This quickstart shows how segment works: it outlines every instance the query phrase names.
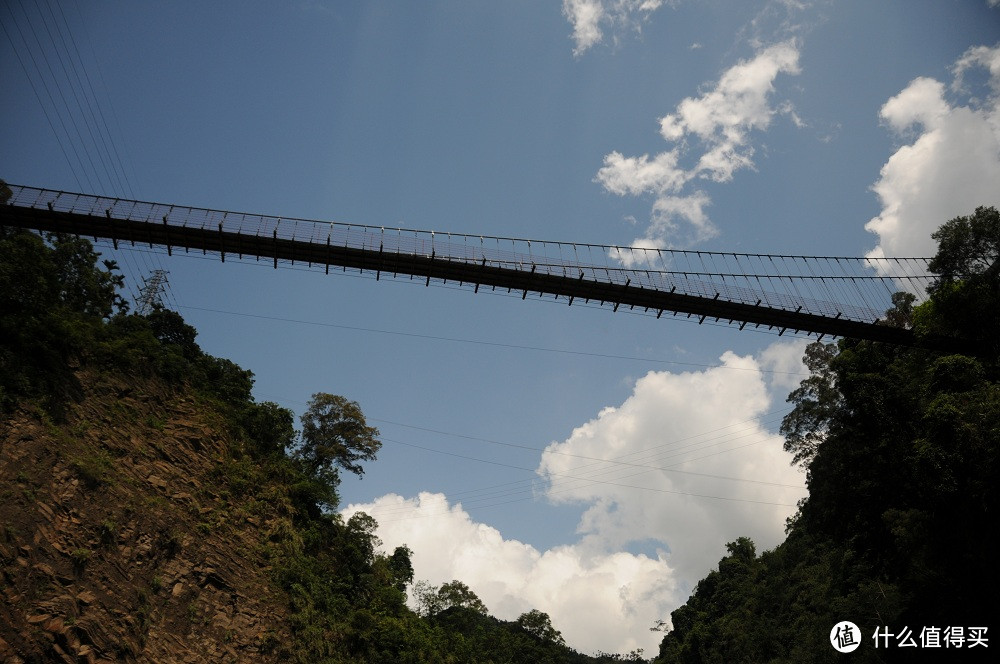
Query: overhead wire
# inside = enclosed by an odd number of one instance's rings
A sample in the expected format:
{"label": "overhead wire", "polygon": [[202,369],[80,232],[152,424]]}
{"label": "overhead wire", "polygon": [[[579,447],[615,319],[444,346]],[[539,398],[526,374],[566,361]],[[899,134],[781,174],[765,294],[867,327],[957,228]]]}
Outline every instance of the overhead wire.
{"label": "overhead wire", "polygon": [[626,467],[631,469],[640,468],[647,470],[654,470],[723,480],[792,488],[800,488],[799,486],[758,480],[681,470],[673,467],[654,466],[621,460],[625,457],[617,457],[605,458],[553,450],[546,448],[540,449],[536,447],[459,434],[454,434],[439,430],[400,423],[389,420],[371,420],[426,432],[452,436],[468,440],[539,453],[584,460],[600,464]]}
{"label": "overhead wire", "polygon": [[[91,168],[92,173],[98,184],[97,190],[105,194],[108,190],[98,176],[97,170],[92,158],[86,148],[80,128],[63,92],[63,88],[58,83],[58,78],[53,69],[46,50],[43,46],[33,23],[21,0],[16,1],[24,15],[27,26],[35,41],[41,58],[45,65],[64,108],[65,108],[77,138]],[[86,175],[86,169],[83,159],[79,157],[78,151],[77,156]],[[76,152],[76,143],[70,135],[71,144]],[[96,189],[90,184],[91,192]],[[91,182],[88,175],[86,179]],[[45,81],[43,76],[43,85]],[[66,132],[69,136],[68,129]]]}
{"label": "overhead wire", "polygon": [[[615,478],[621,480],[641,476],[657,470],[664,470],[669,467],[651,465],[669,459],[714,447],[731,441],[753,436],[758,438],[751,443],[713,452],[696,458],[683,458],[672,465],[675,467],[696,460],[718,455],[766,442],[767,438],[761,437],[762,431],[754,426],[741,431],[735,432],[731,435],[722,435],[703,441],[694,442],[675,448],[674,453],[661,458],[657,450],[670,447],[685,439],[669,442],[650,448],[646,448],[615,457],[612,461],[617,464],[625,463],[632,467],[624,469],[618,468],[606,469],[602,463],[591,463],[573,467],[568,470],[574,473],[574,478],[585,482],[595,476],[600,477],[621,471]],[[626,458],[631,458],[631,462],[623,462]],[[646,459],[649,463],[639,463]],[[639,467],[638,473],[633,469]],[[708,434],[699,434],[695,437]]]}
{"label": "overhead wire", "polygon": [[[581,482],[568,487],[553,483],[545,492],[546,497],[580,490],[597,484],[614,486],[621,488],[638,489],[723,500],[787,506],[795,506],[790,503],[777,503],[770,501],[721,496],[623,483],[623,481],[646,474],[648,470],[630,474],[614,476],[610,473],[584,478],[568,473],[575,473],[576,469],[571,469],[564,473],[547,472],[546,477]],[[384,437],[384,441],[430,452],[486,464],[511,468],[537,473],[538,470],[512,464],[428,447]],[[514,490],[506,489],[501,492],[488,494],[488,498],[476,497],[462,502],[467,504],[519,495],[527,492],[531,486]],[[450,498],[471,494],[475,490],[448,494]],[[732,449],[740,449],[766,441],[761,440]],[[379,510],[378,514],[392,513],[393,509]],[[803,489],[795,485],[778,485],[793,489]],[[508,487],[517,483],[504,483],[495,487]],[[529,484],[537,478],[520,481]],[[409,508],[402,507],[398,511],[405,511]],[[733,450],[725,450],[719,453]]]}
{"label": "overhead wire", "polygon": [[[60,146],[78,186],[82,187],[81,180],[81,174],[89,189],[94,190],[93,185],[85,172],[81,173],[66,152],[63,138],[55,128],[48,113],[49,109],[57,109],[46,79],[43,75],[28,41],[21,28],[21,23],[15,16],[12,3],[6,5],[12,19],[10,23],[15,27],[23,44],[23,48],[18,48],[6,28],[5,22],[0,22],[6,34],[28,80]],[[70,148],[82,170],[82,161],[61,115],[57,111],[56,115]],[[20,55],[21,50],[27,52],[35,71],[34,75],[29,72]],[[35,80],[39,81],[49,100],[50,104],[46,105],[39,94],[35,85]],[[23,4],[21,8],[23,13]]]}
{"label": "overhead wire", "polygon": [[[464,496],[471,497],[462,501],[469,504],[507,498],[533,491],[534,481],[549,480],[550,486],[544,493],[549,496],[580,490],[596,484],[693,496],[743,502],[787,505],[791,504],[648,487],[623,483],[623,481],[659,470],[710,479],[756,484],[778,488],[802,490],[802,486],[677,469],[669,467],[652,467],[622,460],[633,455],[622,455],[608,459],[556,451],[451,432],[376,418],[368,418],[370,422],[382,423],[489,444],[538,453],[588,460],[590,463],[568,469],[564,472],[547,471],[542,479],[537,477],[447,494],[452,499]],[[537,473],[537,468],[528,468],[514,464],[430,447],[381,435],[381,441],[475,462]],[[749,423],[758,423],[758,418],[751,418],[724,427],[674,440],[656,447],[665,447]],[[733,451],[766,442],[766,436],[757,441],[679,462],[675,465]],[[732,440],[763,433],[759,428],[751,427],[751,432],[737,431]],[[693,451],[714,446],[721,443],[704,444],[722,436],[692,444],[702,446]],[[578,475],[579,471],[599,465],[598,471],[585,476]],[[619,466],[628,471],[641,470],[624,475],[612,474],[619,469],[607,466]],[[569,487],[551,482],[552,478],[577,483]],[[304,403],[273,396],[283,402]],[[393,508],[377,512],[381,514],[391,513]]]}
{"label": "overhead wire", "polygon": [[[135,191],[126,166],[117,145],[102,104],[63,6],[57,2],[58,12],[53,9],[50,0],[34,0],[34,19],[22,0],[17,1],[23,20],[17,20],[12,5],[7,5],[15,27],[21,38],[23,49],[13,44],[13,35],[4,26],[4,31],[14,50],[64,157],[77,184],[86,181],[93,192],[95,181],[104,193],[113,194],[119,199],[135,198]],[[164,267],[158,254],[121,254],[116,251],[131,294],[134,300],[142,277]],[[33,65],[35,75],[29,74],[21,50],[26,51]],[[91,63],[97,70],[99,80],[104,81],[103,74],[95,56]],[[85,32],[85,21],[77,3],[80,31]],[[43,103],[36,81],[40,83],[50,103]],[[170,289],[167,300],[177,304],[177,295]],[[57,132],[53,114],[63,131]],[[31,36],[31,41],[24,35],[22,24]],[[67,143],[75,158],[75,163],[66,148]],[[62,72],[61,78],[56,72],[57,67]],[[112,113],[115,105],[109,103]]]}
{"label": "overhead wire", "polygon": [[[794,507],[794,503],[781,503],[744,498],[689,492],[663,488],[625,484],[611,480],[605,480],[597,478],[586,478],[587,483],[654,492],[681,495],[726,501]],[[534,473],[536,469],[491,460],[483,459],[457,453],[444,451],[392,439],[384,439],[384,441],[413,447],[436,453],[482,463]],[[563,473],[557,473],[549,472],[548,476],[574,480],[579,478]]]}
{"label": "overhead wire", "polygon": [[574,350],[464,338],[425,334],[395,330],[341,324],[231,311],[190,305],[183,305],[182,309],[297,324],[325,327],[359,332],[384,334],[437,341],[472,344],[477,345],[519,350],[525,350],[610,359],[648,362],[700,368],[763,372],[776,374],[809,376],[807,372],[789,372],[771,369],[760,368],[740,367],[723,364],[714,364],[687,362],[654,358]]}
{"label": "overhead wire", "polygon": [[[55,23],[55,16],[48,2],[35,0],[35,7],[52,47],[53,51],[61,69],[77,108],[83,117],[83,124],[89,134],[91,143],[94,147],[94,151],[84,149],[93,167],[92,152],[96,152],[107,182],[106,186],[102,183],[105,192],[115,191],[124,193],[120,181],[116,188],[114,178],[110,178],[109,167],[105,160],[105,156],[99,148],[93,125],[86,116],[84,106],[77,91],[79,85],[82,93],[82,85],[75,67],[71,61],[70,67],[75,76],[71,76],[65,60],[69,59],[68,47],[65,38],[57,26],[57,32],[67,55],[66,59],[58,46],[50,24],[41,8],[42,5],[49,10],[49,14]],[[81,142],[85,144],[85,140],[81,133]],[[95,174],[99,175],[98,169],[94,167]],[[72,85],[76,77],[77,86]],[[84,100],[89,102],[84,94]]]}
{"label": "overhead wire", "polygon": [[[92,190],[93,185],[85,164],[79,154],[77,146],[66,125],[61,107],[55,102],[49,84],[49,77],[46,77],[35,56],[35,51],[21,29],[21,23],[14,14],[12,5],[7,5],[12,19],[11,23],[15,26],[23,44],[23,50],[28,53],[34,67],[35,76],[28,72],[20,53],[21,49],[14,45],[10,33],[4,28],[17,57],[41,107],[74,179],[79,186],[81,175]],[[24,22],[34,38],[39,54],[50,72],[53,86],[59,91],[67,113],[74,119],[53,71],[26,9],[19,0],[18,4],[24,16]],[[56,116],[77,162],[73,162],[66,151],[62,136],[56,130],[49,113],[50,109]],[[35,80],[40,82],[49,100],[49,105],[45,104],[38,93]],[[135,265],[135,260],[126,258],[125,262]],[[132,269],[133,274],[138,274],[138,270]],[[78,131],[78,138],[82,139]]]}
{"label": "overhead wire", "polygon": [[[76,56],[75,61],[71,58],[74,68],[78,62],[84,78],[77,77],[83,90],[87,105],[98,131],[104,150],[120,188],[131,198],[135,198],[135,193],[116,147],[114,139],[109,127],[88,70],[83,64],[83,58],[64,10],[62,3],[56,2],[59,13]],[[51,0],[49,0],[49,8],[54,20],[58,25],[55,14],[51,8]],[[64,47],[69,50],[60,28],[60,36],[64,43]],[[86,88],[83,87],[83,80],[86,80]],[[88,89],[90,93],[89,98],[86,93]]]}
{"label": "overhead wire", "polygon": [[[85,20],[78,0],[74,4],[76,6],[83,43],[89,47],[92,62],[94,62],[98,80],[102,88],[110,110],[111,118],[115,125],[115,132],[122,138],[124,134],[116,110],[116,106],[111,98],[109,88],[104,78],[102,69],[93,46],[93,41],[90,37]],[[131,183],[137,180],[135,168],[128,149],[128,144],[123,138],[121,153],[119,154],[117,143],[115,142],[110,128],[105,125],[115,154],[116,161],[120,164],[130,191],[139,191],[138,186]],[[104,120],[103,110],[98,100],[98,108],[101,113],[102,120]],[[62,2],[57,4],[62,12]],[[95,91],[95,101],[98,99]],[[131,177],[127,174],[131,171]],[[72,38],[72,31],[69,32]]]}

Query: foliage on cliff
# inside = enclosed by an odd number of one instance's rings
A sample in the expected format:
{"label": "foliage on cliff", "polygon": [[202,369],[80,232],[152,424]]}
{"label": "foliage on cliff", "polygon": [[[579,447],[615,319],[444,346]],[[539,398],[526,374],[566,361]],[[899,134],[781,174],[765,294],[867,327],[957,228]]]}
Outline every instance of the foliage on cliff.
{"label": "foliage on cliff", "polygon": [[[947,334],[963,341],[970,354],[949,354],[854,340],[808,347],[805,360],[812,374],[788,399],[795,405],[782,426],[787,448],[807,470],[809,494],[787,527],[788,539],[775,549],[757,556],[752,542],[744,537],[732,543],[717,569],[700,581],[688,602],[672,613],[672,629],[662,641],[657,662],[823,662],[843,657],[829,645],[830,630],[843,619],[859,625],[865,642],[852,656],[859,662],[941,657],[940,651],[895,647],[875,649],[874,632],[913,630],[915,640],[923,627],[992,627],[1000,584],[993,544],[998,538],[997,455],[1000,435],[1000,215],[995,208],[978,208],[973,216],[954,218],[933,235],[941,247],[930,268],[939,276],[929,290],[930,300],[914,308],[912,295],[898,294],[888,323],[913,327],[918,334]],[[965,658],[989,651],[981,647],[960,652]]]}

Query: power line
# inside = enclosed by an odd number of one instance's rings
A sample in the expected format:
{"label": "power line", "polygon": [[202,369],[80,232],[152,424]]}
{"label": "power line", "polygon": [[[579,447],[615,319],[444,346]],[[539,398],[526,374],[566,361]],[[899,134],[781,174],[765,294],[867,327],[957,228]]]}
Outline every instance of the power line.
{"label": "power line", "polygon": [[[553,477],[564,480],[576,480],[577,484],[569,486],[562,486],[558,488],[556,484],[552,484],[546,492],[547,496],[581,490],[596,484],[614,484],[624,487],[643,488],[628,484],[622,484],[622,480],[628,480],[651,472],[655,468],[640,466],[643,470],[624,475],[614,474],[618,469],[607,469],[605,464],[620,464],[620,460],[645,451],[641,450],[638,452],[613,458],[609,460],[602,460],[569,469],[569,473],[548,473],[548,477]],[[698,457],[685,459],[677,463],[676,465],[738,450],[757,445],[769,441],[764,437],[759,437],[757,441],[718,451]],[[456,453],[437,450],[395,440],[382,438],[385,440],[427,450],[433,452],[465,458],[473,461],[477,460],[494,465],[505,465],[500,462],[489,461],[466,455],[460,455]],[[490,500],[511,495],[523,494],[528,488],[513,490],[507,489],[487,498],[476,498],[475,501]],[[668,447],[682,441],[702,436],[713,432],[709,431],[666,443],[660,447]],[[506,483],[485,488],[489,490],[514,485],[533,482],[529,480],[523,480],[519,482]],[[587,476],[580,476],[575,473],[593,466],[601,466],[601,468],[594,470]],[[732,440],[762,433],[761,431],[752,429],[748,432],[730,439]],[[705,446],[701,443],[692,443],[689,447],[701,445],[694,450],[712,447],[722,443],[713,443]],[[476,493],[481,490],[474,489],[463,492],[458,492],[450,496]],[[753,421],[752,419],[715,430],[719,431]],[[790,485],[781,485],[785,488],[801,489],[801,487]]]}
{"label": "power line", "polygon": [[[787,506],[791,504],[725,497],[626,484],[620,482],[654,471],[662,471],[720,480],[742,482],[789,489],[804,490],[802,486],[742,478],[628,462],[622,459],[652,451],[647,449],[609,459],[556,451],[546,453],[588,460],[592,462],[571,469],[566,473],[546,472],[547,477],[581,482],[575,486],[557,488],[553,484],[546,492],[547,496],[581,489],[597,484],[727,500]],[[485,497],[471,498],[474,502],[494,500],[521,494],[530,489],[531,480],[520,480],[448,494],[453,497],[493,491]],[[539,453],[546,452],[545,449],[451,432],[377,418],[367,418],[372,422],[380,422],[426,432]],[[532,469],[508,463],[442,450],[382,436],[381,441],[475,462],[537,473],[537,469]],[[666,447],[750,423],[759,423],[759,416],[709,431],[691,435],[656,446],[653,450]],[[767,437],[754,442],[679,461],[676,465],[734,451],[767,442]],[[677,448],[695,447],[694,451],[722,444],[713,442],[723,435]],[[756,426],[735,433],[742,434],[728,439],[733,440],[765,433]],[[616,477],[611,474],[622,468],[629,469],[641,468],[641,472]],[[588,476],[579,476],[574,473],[596,466],[600,467]],[[304,403],[271,395],[263,395],[285,402]],[[528,483],[528,488],[512,488]],[[608,465],[621,467],[608,470]],[[383,515],[393,510],[379,511]],[[781,412],[773,411],[762,417]]]}
{"label": "power line", "polygon": [[[63,50],[59,49],[49,22],[39,4],[38,0],[35,0],[35,8],[41,21],[67,84],[91,141],[108,183],[106,191],[115,191],[114,179],[110,177],[108,165],[105,160],[105,156],[100,150],[94,132],[93,124],[87,119],[84,107],[77,92],[77,86],[83,92],[82,86],[75,65],[69,53],[67,44],[49,4],[43,0],[42,4],[49,10],[49,14],[56,25],[56,31],[63,45]],[[99,174],[91,156],[91,151],[87,149],[86,142],[81,132],[80,140],[95,172],[95,176]],[[71,76],[65,60],[70,60],[70,67],[75,75]],[[73,85],[74,77],[78,86]],[[89,102],[84,93],[84,100]],[[67,102],[67,110],[71,109]],[[64,59],[63,51],[67,53]]]}
{"label": "power line", "polygon": [[[448,498],[453,500],[458,497],[465,495],[488,493],[480,496],[461,500],[464,505],[475,504],[477,509],[492,507],[530,499],[534,497],[533,479],[515,481],[458,492],[448,492]],[[621,488],[629,488],[727,500],[784,506],[795,506],[789,503],[780,503],[718,496],[626,484],[620,481],[641,475],[649,471],[616,477],[606,480],[563,474],[550,473],[549,476],[565,480],[575,480],[581,483],[571,486],[558,488],[554,483],[544,492],[547,497],[585,489],[596,484],[612,485]],[[462,458],[468,460],[493,465],[503,466],[537,473],[537,471],[519,466],[436,449],[396,440],[382,438],[386,442],[407,446],[434,453]],[[383,509],[371,514],[378,516],[395,512],[405,513],[409,511],[409,507]],[[497,503],[493,501],[523,494],[532,491],[532,496],[510,500]],[[755,445],[765,441],[762,440],[720,452],[718,454]],[[790,485],[781,485],[790,488],[805,490],[804,488]],[[505,488],[519,485],[525,488],[515,489]],[[479,504],[486,502],[490,504]]]}
{"label": "power line", "polygon": [[766,481],[681,470],[676,468],[661,466],[653,466],[619,460],[615,458],[609,459],[553,450],[548,450],[548,447],[541,449],[535,447],[458,434],[385,420],[377,420],[372,417],[372,421],[383,422],[407,428],[465,439],[494,445],[591,461],[611,465],[633,468],[642,468],[648,471],[654,470],[731,481],[752,483],[771,486],[800,489],[801,486]]}
{"label": "power line", "polygon": [[[77,138],[90,166],[94,177],[97,181],[100,190],[104,190],[103,184],[98,177],[97,170],[89,153],[86,149],[80,129],[75,116],[71,110],[47,55],[47,51],[43,46],[33,23],[21,0],[18,0],[18,5],[24,15],[26,24],[38,48],[38,52],[48,71],[53,84],[72,125]],[[91,182],[84,162],[76,148],[76,143],[63,122],[63,127],[84,172],[86,181]],[[35,65],[47,91],[48,85],[42,71]],[[55,108],[59,109],[54,100],[49,92],[50,100]],[[90,184],[91,190],[94,190],[93,185]],[[62,116],[60,112],[60,119],[62,123]],[[34,54],[31,58],[34,62]]]}
{"label": "power line", "polygon": [[[0,23],[30,85],[66,160],[75,181],[81,187],[80,174],[67,152],[62,137],[56,129],[49,112],[49,108],[56,110],[56,106],[50,90],[21,27],[20,23],[14,13],[12,5],[8,5],[7,8],[11,16],[11,23],[16,29],[24,48],[19,48],[14,42],[11,35],[6,28],[6,21]],[[56,111],[56,116],[75,156],[82,166],[75,144],[72,143],[71,138],[61,115]],[[27,53],[36,72],[35,76],[30,72],[20,54],[23,49]],[[46,105],[43,101],[35,84],[36,80],[40,81],[50,103]],[[84,172],[84,178],[87,182],[89,188],[93,188]]]}
{"label": "power line", "polygon": [[[590,478],[586,478],[587,482],[617,487],[664,493],[690,496],[725,501],[742,502],[769,505],[794,507],[794,504],[782,503],[695,493],[652,487],[647,487],[632,485],[611,481]],[[482,463],[535,473],[535,469],[494,461],[426,447],[392,439],[382,439],[383,441],[415,448],[431,452]],[[581,479],[571,475],[550,472],[550,476],[574,480]]]}
{"label": "power line", "polygon": [[[49,3],[48,7],[72,66],[97,132],[103,150],[102,159],[106,157],[111,166],[113,175],[118,184],[118,188],[128,194],[129,198],[135,196],[120,158],[94,87],[88,70],[83,61],[82,55],[72,31],[61,3],[56,2],[62,22],[61,26]],[[61,27],[64,26],[73,49],[71,54]],[[82,70],[83,74],[82,80],[78,70]],[[87,87],[82,84],[85,78]],[[86,90],[90,92],[89,97]]]}
{"label": "power line", "polygon": [[[109,105],[113,116],[117,119],[112,103],[102,104],[74,33],[62,4],[57,2],[58,12],[51,6],[51,0],[34,0],[32,12],[22,0],[18,0],[21,18],[14,14],[13,3],[7,5],[12,21],[3,21],[3,31],[11,45],[77,186],[84,180],[92,190],[94,181],[104,190],[121,198],[136,196],[128,172],[120,152],[103,107]],[[133,297],[143,276],[164,268],[159,255],[138,254],[121,256],[122,269]],[[83,14],[77,4],[78,24],[84,37],[82,43],[93,48],[86,36]],[[90,63],[96,70],[107,97],[107,86],[95,55]],[[169,290],[165,296],[176,303],[176,295]],[[14,43],[14,33],[20,36],[20,45]],[[6,27],[9,22],[13,27],[13,32]],[[22,51],[27,53],[27,61],[22,56]],[[28,60],[33,70],[29,71]]]}
{"label": "power line", "polygon": [[497,342],[464,338],[424,334],[323,322],[230,311],[204,307],[185,305],[181,309],[193,310],[265,320],[323,327],[368,333],[374,333],[446,342],[461,343],[518,350],[524,350],[610,359],[637,361],[703,368],[735,370],[801,376],[809,376],[808,372],[787,372],[775,370],[732,366],[720,364],[705,364],[643,357],[601,353]]}

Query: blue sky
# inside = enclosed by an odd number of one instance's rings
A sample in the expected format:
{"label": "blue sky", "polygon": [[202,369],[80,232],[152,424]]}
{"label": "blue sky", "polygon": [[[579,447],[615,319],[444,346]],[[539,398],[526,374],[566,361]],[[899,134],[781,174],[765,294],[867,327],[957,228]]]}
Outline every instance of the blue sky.
{"label": "blue sky", "polygon": [[[939,223],[983,204],[1000,204],[1000,8],[995,0],[751,0],[532,0],[505,2],[72,2],[18,1],[2,6],[0,176],[13,183],[198,206],[384,226],[608,244],[829,255],[929,255],[930,233]],[[775,436],[789,390],[800,377],[803,340],[601,309],[396,281],[205,258],[125,250],[116,255],[132,281],[155,268],[169,269],[169,303],[198,328],[205,351],[230,358],[257,374],[256,395],[301,412],[311,393],[327,390],[357,400],[382,433],[385,445],[362,479],[344,478],[343,507],[374,514],[387,549],[405,542],[415,550],[416,577],[438,583],[460,577],[500,616],[509,619],[534,606],[549,613],[570,644],[584,651],[655,650],[659,637],[647,628],[677,607],[737,536],[752,535],[762,550],[778,543],[803,483]]]}

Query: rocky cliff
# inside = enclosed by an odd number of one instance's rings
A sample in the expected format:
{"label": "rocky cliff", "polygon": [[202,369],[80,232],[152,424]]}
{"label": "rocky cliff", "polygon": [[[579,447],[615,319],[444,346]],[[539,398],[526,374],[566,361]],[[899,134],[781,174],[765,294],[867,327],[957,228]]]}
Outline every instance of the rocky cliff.
{"label": "rocky cliff", "polygon": [[54,422],[42,409],[20,410],[0,421],[0,565],[4,597],[0,604],[0,660],[7,662],[59,661],[72,662],[129,661],[182,662],[267,661],[276,657],[277,644],[287,641],[287,603],[271,584],[264,545],[269,533],[282,526],[281,507],[236,495],[231,478],[235,450],[219,415],[187,391],[168,388],[154,380],[128,381],[76,372],[81,396],[69,409],[65,421]]}

